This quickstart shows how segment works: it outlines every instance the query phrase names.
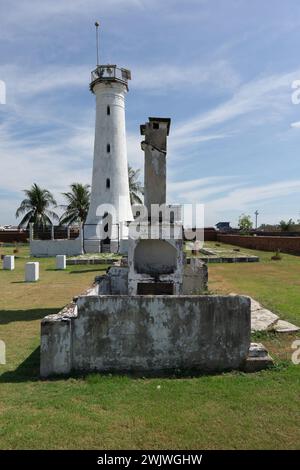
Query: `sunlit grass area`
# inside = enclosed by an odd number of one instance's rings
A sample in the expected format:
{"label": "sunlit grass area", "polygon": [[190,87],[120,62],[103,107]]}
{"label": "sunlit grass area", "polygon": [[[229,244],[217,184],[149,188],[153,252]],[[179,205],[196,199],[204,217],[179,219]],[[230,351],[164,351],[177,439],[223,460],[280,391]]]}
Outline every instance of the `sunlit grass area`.
{"label": "sunlit grass area", "polygon": [[[28,284],[24,282],[24,264],[29,260],[28,247],[18,247],[15,272],[0,271],[0,339],[5,340],[7,351],[7,364],[0,367],[0,448],[5,449],[135,449],[199,448],[204,449],[295,449],[300,447],[299,409],[300,367],[291,363],[291,345],[297,335],[260,334],[253,338],[266,344],[276,361],[274,369],[252,374],[238,372],[192,378],[166,378],[148,379],[91,374],[81,377],[39,380],[39,343],[40,321],[45,315],[57,312],[75,296],[91,285],[95,276],[104,272],[106,265],[86,265],[68,266],[66,271],[56,271],[54,258],[40,259],[40,281]],[[279,262],[270,261],[271,253],[246,251],[260,255],[260,263],[209,265],[209,290],[216,292],[237,292],[251,295],[286,319],[300,323],[300,258],[285,254]],[[12,254],[14,246],[0,248],[0,254]]]}
{"label": "sunlit grass area", "polygon": [[[260,262],[252,263],[223,264],[209,265],[209,289],[214,292],[227,294],[231,292],[240,293],[252,296],[260,302],[267,308],[277,313],[280,317],[300,325],[300,257],[287,254],[281,254],[281,260],[275,261],[271,259],[274,253],[247,249],[246,252],[251,255],[255,255],[260,258]],[[214,242],[208,242],[206,245],[212,248],[216,245]],[[229,248],[237,248],[226,244],[225,246]],[[222,247],[225,244],[218,244]]]}

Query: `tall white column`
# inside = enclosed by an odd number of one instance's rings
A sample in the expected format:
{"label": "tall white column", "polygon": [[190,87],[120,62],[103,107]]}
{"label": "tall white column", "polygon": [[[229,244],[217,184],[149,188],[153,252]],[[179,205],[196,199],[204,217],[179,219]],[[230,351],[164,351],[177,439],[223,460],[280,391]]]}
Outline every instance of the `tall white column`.
{"label": "tall white column", "polygon": [[[91,88],[96,97],[96,116],[93,169],[91,199],[89,211],[84,229],[84,247],[87,252],[96,252],[101,251],[100,234],[96,229],[96,225],[101,223],[102,216],[107,214],[111,215],[113,226],[113,231],[110,238],[116,241],[118,231],[117,224],[133,220],[129,194],[128,171],[125,120],[125,96],[127,92],[127,77],[116,78],[117,71],[123,71],[112,66],[113,78],[104,74],[92,81]],[[110,66],[99,66],[99,70],[105,70]]]}

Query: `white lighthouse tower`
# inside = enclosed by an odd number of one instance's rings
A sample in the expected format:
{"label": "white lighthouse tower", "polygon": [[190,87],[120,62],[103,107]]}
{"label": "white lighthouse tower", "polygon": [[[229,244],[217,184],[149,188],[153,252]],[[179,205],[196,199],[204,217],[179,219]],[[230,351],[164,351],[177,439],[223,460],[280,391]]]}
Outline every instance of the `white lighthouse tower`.
{"label": "white lighthouse tower", "polygon": [[84,229],[84,248],[86,252],[118,251],[120,239],[126,237],[126,223],[133,220],[129,191],[125,120],[125,97],[128,90],[128,81],[132,78],[129,70],[112,65],[97,65],[96,69],[92,71],[90,89],[96,95],[96,114],[93,170],[90,207]]}

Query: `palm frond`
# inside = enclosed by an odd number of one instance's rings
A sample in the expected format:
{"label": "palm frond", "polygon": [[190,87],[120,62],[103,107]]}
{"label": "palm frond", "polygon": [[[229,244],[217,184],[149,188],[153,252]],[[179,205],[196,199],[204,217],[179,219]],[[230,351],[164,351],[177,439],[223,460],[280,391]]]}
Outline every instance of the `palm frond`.
{"label": "palm frond", "polygon": [[[16,212],[16,217],[18,217],[26,212],[30,213],[30,222],[32,222],[36,225],[42,225],[52,224],[51,217],[55,220],[59,220],[57,214],[51,210],[51,206],[56,206],[56,201],[52,194],[49,190],[41,188],[34,182],[31,188],[23,190],[25,194],[26,198],[22,201],[19,207]],[[29,222],[26,215],[19,224],[22,225]]]}
{"label": "palm frond", "polygon": [[142,197],[144,193],[144,189],[142,185],[138,179],[140,173],[140,169],[134,170],[129,164],[128,166],[128,175],[129,183],[130,201],[132,206],[135,202],[136,203],[142,204],[143,202]]}

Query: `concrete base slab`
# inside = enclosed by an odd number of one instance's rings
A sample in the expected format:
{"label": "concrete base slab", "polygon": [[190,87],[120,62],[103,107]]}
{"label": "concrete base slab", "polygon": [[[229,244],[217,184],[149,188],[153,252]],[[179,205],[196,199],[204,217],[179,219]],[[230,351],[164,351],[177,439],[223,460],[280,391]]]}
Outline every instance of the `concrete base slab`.
{"label": "concrete base slab", "polygon": [[274,325],[274,330],[279,333],[292,333],[296,332],[300,330],[300,328],[286,321],[281,320],[277,320],[279,321]]}
{"label": "concrete base slab", "polygon": [[98,264],[113,265],[119,259],[115,258],[107,258],[87,257],[80,257],[76,258],[71,258],[67,259],[66,264],[69,265],[79,265]]}
{"label": "concrete base slab", "polygon": [[[275,314],[269,310],[262,307],[260,303],[253,298],[249,297],[251,302],[251,332],[262,331],[273,331],[279,333],[292,333],[296,332],[300,330],[300,328],[286,321],[282,320]],[[232,293],[229,295],[237,295],[236,293]]]}
{"label": "concrete base slab", "polygon": [[254,311],[262,309],[262,307],[260,303],[254,299],[250,297],[251,303],[251,311],[253,311],[254,313]]}
{"label": "concrete base slab", "polygon": [[272,327],[275,325],[279,318],[277,315],[266,309],[261,308],[254,311],[251,311],[251,330],[254,331],[261,331],[272,330]]}
{"label": "concrete base slab", "polygon": [[249,357],[247,358],[244,366],[243,369],[244,372],[256,372],[270,367],[274,365],[274,362],[271,356],[267,355],[265,358],[259,357]]}

